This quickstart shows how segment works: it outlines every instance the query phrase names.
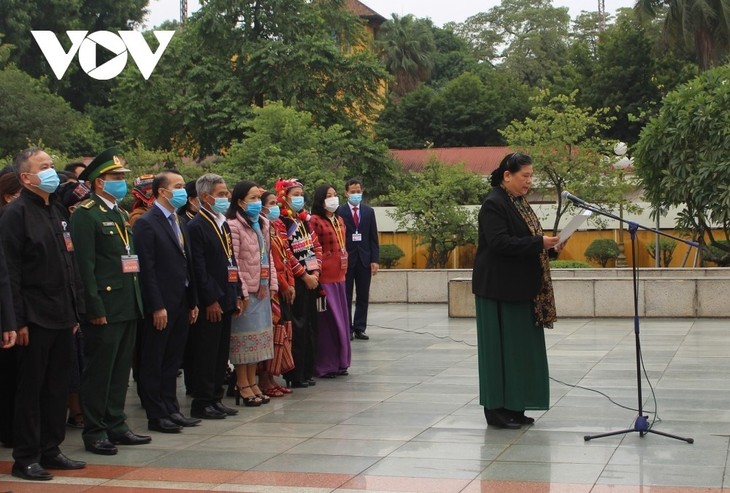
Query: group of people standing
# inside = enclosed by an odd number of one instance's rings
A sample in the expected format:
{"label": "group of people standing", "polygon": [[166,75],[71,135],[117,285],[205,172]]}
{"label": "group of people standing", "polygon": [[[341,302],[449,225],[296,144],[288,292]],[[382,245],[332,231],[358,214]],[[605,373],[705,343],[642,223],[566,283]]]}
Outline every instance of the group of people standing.
{"label": "group of people standing", "polygon": [[[378,271],[378,237],[373,209],[362,203],[362,183],[351,179],[346,185],[347,204],[340,205],[335,186],[323,185],[315,189],[311,214],[304,209],[304,185],[295,179],[279,180],[271,192],[250,181],[240,181],[230,190],[222,177],[211,173],[187,183],[177,170],[165,169],[152,177],[150,199],[141,204],[146,210],[131,217],[120,205],[127,194],[127,170],[115,149],[106,150],[80,171],[77,181],[59,191],[59,176],[48,153],[33,147],[16,156],[12,170],[21,186],[18,195],[10,197],[0,216],[0,316],[3,348],[14,347],[16,367],[12,475],[25,479],[47,480],[53,477],[49,469],[81,469],[86,463],[65,457],[59,448],[65,437],[67,399],[74,358],[74,333],[83,332],[85,362],[80,388],[84,446],[90,453],[116,455],[119,445],[144,445],[153,438],[133,432],[126,423],[125,402],[134,353],[137,392],[148,417],[148,430],[175,434],[206,419],[223,419],[239,411],[223,403],[227,371],[233,365],[235,404],[255,407],[316,383],[313,377],[330,378],[347,374],[351,363],[350,341],[355,337],[366,340],[369,278]],[[265,363],[274,357],[273,326],[291,323],[293,367],[282,376],[288,385],[280,385]],[[183,414],[177,396],[177,375],[183,366],[191,400],[189,416]],[[357,305],[352,318],[353,289],[357,289]]]}

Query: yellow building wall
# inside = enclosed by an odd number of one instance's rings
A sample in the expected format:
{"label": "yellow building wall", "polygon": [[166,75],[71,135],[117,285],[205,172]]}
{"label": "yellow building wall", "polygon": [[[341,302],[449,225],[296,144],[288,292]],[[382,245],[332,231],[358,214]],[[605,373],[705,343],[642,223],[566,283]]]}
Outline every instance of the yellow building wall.
{"label": "yellow building wall", "polygon": [[[402,249],[405,254],[399,261],[395,268],[400,269],[425,269],[426,260],[425,256],[426,246],[418,246],[416,238],[405,232],[381,232],[379,236],[380,244],[395,244]],[[575,260],[589,263],[584,256],[584,252],[592,241],[599,238],[606,238],[613,239],[618,242],[618,230],[592,230],[590,231],[577,231],[566,244],[559,257],[560,260]],[[637,236],[637,255],[639,267],[655,267],[655,261],[648,255],[647,246],[655,242],[656,235],[648,231],[638,231]],[[447,268],[472,268],[476,246],[468,245],[456,249],[451,255]],[[670,267],[693,267],[697,250],[683,243],[678,243],[674,251]],[[625,252],[628,267],[632,265],[630,236],[628,231],[624,231],[624,238]],[[679,232],[672,230],[662,230],[670,235],[679,236]],[[615,267],[611,261],[607,267]],[[597,263],[592,265],[600,267]]]}

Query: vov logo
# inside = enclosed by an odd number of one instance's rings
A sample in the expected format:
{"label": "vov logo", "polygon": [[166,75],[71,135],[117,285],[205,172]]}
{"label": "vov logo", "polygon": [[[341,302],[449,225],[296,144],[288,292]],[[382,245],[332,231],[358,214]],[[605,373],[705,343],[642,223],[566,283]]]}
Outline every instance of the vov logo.
{"label": "vov logo", "polygon": [[[66,72],[74,56],[78,53],[78,59],[82,70],[91,77],[97,80],[109,80],[120,74],[126,68],[129,53],[146,81],[149,78],[176,31],[152,31],[159,43],[157,50],[153,53],[140,31],[119,31],[117,35],[108,31],[97,31],[90,34],[86,31],[65,31],[73,44],[67,53],[54,32],[48,31],[30,31],[56,76],[60,80]],[[116,56],[97,67],[97,45],[111,51]]]}

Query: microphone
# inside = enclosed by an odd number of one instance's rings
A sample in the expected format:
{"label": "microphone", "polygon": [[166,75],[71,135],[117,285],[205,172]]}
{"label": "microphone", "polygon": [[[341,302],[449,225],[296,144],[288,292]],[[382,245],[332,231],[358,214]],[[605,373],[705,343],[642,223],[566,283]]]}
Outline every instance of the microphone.
{"label": "microphone", "polygon": [[597,207],[595,205],[588,202],[572,194],[566,190],[561,191],[561,197],[570,201],[579,206]]}

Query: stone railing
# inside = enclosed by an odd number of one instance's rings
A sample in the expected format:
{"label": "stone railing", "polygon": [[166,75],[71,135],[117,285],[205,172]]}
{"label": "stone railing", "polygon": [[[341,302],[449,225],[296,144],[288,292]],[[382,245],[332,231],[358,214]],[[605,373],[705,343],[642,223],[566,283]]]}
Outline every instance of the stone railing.
{"label": "stone railing", "polygon": [[[641,268],[639,272],[639,315],[646,317],[730,317],[730,268],[705,268],[665,269]],[[552,271],[558,313],[559,317],[625,317],[633,315],[633,294],[631,268],[623,269],[556,269]],[[471,270],[381,270],[373,280],[371,291],[371,303],[448,303],[450,317],[473,317],[475,312],[473,296],[471,292]]]}

